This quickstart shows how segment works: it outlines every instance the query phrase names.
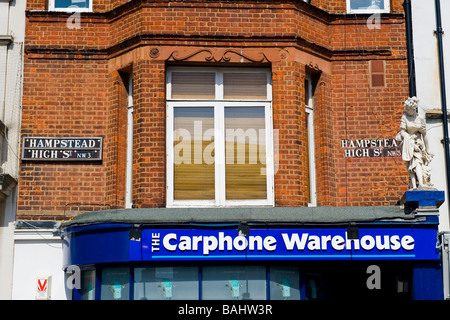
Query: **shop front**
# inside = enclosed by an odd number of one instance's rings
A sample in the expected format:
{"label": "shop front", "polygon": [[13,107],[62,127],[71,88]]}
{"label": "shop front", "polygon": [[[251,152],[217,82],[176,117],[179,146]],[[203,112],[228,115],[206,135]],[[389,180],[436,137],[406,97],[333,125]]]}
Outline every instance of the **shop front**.
{"label": "shop front", "polygon": [[82,214],[62,226],[62,236],[64,240],[64,268],[81,271],[79,285],[73,291],[73,299],[138,300],[293,300],[354,299],[442,299],[442,275],[437,231],[438,217],[433,214],[422,215],[417,213],[406,214],[398,207],[356,207],[336,208],[233,208],[211,209],[144,209],[112,210]]}

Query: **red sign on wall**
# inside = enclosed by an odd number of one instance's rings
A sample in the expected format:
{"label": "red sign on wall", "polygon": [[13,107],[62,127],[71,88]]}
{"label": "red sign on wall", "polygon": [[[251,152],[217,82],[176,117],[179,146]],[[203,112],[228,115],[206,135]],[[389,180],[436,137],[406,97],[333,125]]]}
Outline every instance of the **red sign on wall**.
{"label": "red sign on wall", "polygon": [[49,277],[38,277],[37,280],[37,284],[36,299],[42,300],[43,299],[48,300],[46,299],[50,299],[50,295],[49,290],[51,283],[51,276],[47,276]]}

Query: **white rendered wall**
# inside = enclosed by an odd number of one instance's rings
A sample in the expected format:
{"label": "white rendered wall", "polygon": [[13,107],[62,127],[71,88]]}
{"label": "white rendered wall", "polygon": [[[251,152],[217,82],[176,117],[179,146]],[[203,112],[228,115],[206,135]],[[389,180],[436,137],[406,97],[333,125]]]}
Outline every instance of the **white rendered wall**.
{"label": "white rendered wall", "polygon": [[16,229],[15,234],[14,261],[12,300],[35,300],[37,291],[37,278],[41,276],[52,276],[51,291],[51,300],[63,300],[70,299],[70,292],[66,296],[65,287],[65,275],[62,269],[62,239],[58,236],[52,235],[52,230],[46,229]]}
{"label": "white rendered wall", "polygon": [[[6,155],[5,150],[7,150],[7,158],[3,157],[0,168],[3,174],[8,174],[17,180],[19,164],[19,141],[21,121],[22,82],[24,33],[25,27],[25,0],[0,0],[0,120],[8,127],[7,143],[3,143],[1,154]],[[13,271],[14,247],[14,222],[16,218],[16,189],[12,185],[10,190],[5,191],[6,197],[0,204],[0,299],[11,299],[13,283],[12,279]]]}
{"label": "white rendered wall", "polygon": [[[427,110],[438,109],[442,109],[441,103],[437,41],[435,33],[436,27],[435,4],[435,0],[411,0],[412,9],[414,56],[416,83],[416,90],[419,101],[419,113],[424,117]],[[440,142],[443,138],[442,119],[427,119],[427,133],[431,151],[435,154],[431,164],[431,180],[435,187],[440,190],[444,190],[446,194],[446,202],[440,207],[440,231],[446,231],[450,230],[449,216],[448,193],[446,186],[446,171],[444,149],[444,145]],[[447,98],[450,96],[450,42],[447,37],[450,35],[450,21],[449,17],[450,9],[450,1],[446,0],[440,0],[442,17],[442,25],[445,33],[443,36],[445,68]],[[450,108],[450,103],[447,99],[447,108]]]}

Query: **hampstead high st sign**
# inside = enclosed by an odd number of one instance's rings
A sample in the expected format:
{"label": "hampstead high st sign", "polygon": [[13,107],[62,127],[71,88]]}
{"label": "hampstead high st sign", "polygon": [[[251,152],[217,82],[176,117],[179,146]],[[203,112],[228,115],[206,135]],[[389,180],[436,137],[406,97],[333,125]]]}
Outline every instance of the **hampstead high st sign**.
{"label": "hampstead high st sign", "polygon": [[62,138],[56,137],[24,137],[23,140],[22,160],[47,161],[98,161],[102,160],[102,151],[103,137],[66,137]]}

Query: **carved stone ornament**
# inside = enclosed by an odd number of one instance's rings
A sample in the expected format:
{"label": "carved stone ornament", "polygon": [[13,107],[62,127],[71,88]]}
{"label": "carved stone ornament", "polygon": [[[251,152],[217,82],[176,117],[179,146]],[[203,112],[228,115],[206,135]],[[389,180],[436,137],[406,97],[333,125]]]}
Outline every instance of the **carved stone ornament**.
{"label": "carved stone ornament", "polygon": [[434,155],[434,154],[429,151],[429,146],[427,136],[425,119],[418,114],[418,99],[415,97],[410,97],[404,102],[405,109],[400,122],[400,130],[396,137],[402,152],[402,158],[406,163],[410,181],[409,189],[426,190],[435,190],[431,182],[430,169],[429,165]]}
{"label": "carved stone ornament", "polygon": [[153,48],[151,49],[149,54],[151,58],[158,58],[160,54],[160,50],[157,48]]}
{"label": "carved stone ornament", "polygon": [[306,66],[309,67],[311,69],[312,69],[316,71],[320,71],[320,68],[318,64],[316,62],[315,64],[312,62],[311,62]]}
{"label": "carved stone ornament", "polygon": [[284,49],[281,49],[279,52],[279,56],[280,60],[288,60],[289,56],[290,55],[288,50]]}
{"label": "carved stone ornament", "polygon": [[178,61],[176,62],[194,60],[196,61],[203,60],[207,62],[244,62],[261,63],[265,63],[269,62],[269,61],[265,54],[261,52],[257,52],[256,54],[245,54],[241,51],[228,49],[222,52],[214,52],[209,49],[202,49],[185,55],[180,57],[179,52],[174,50],[167,59],[167,61]]}

